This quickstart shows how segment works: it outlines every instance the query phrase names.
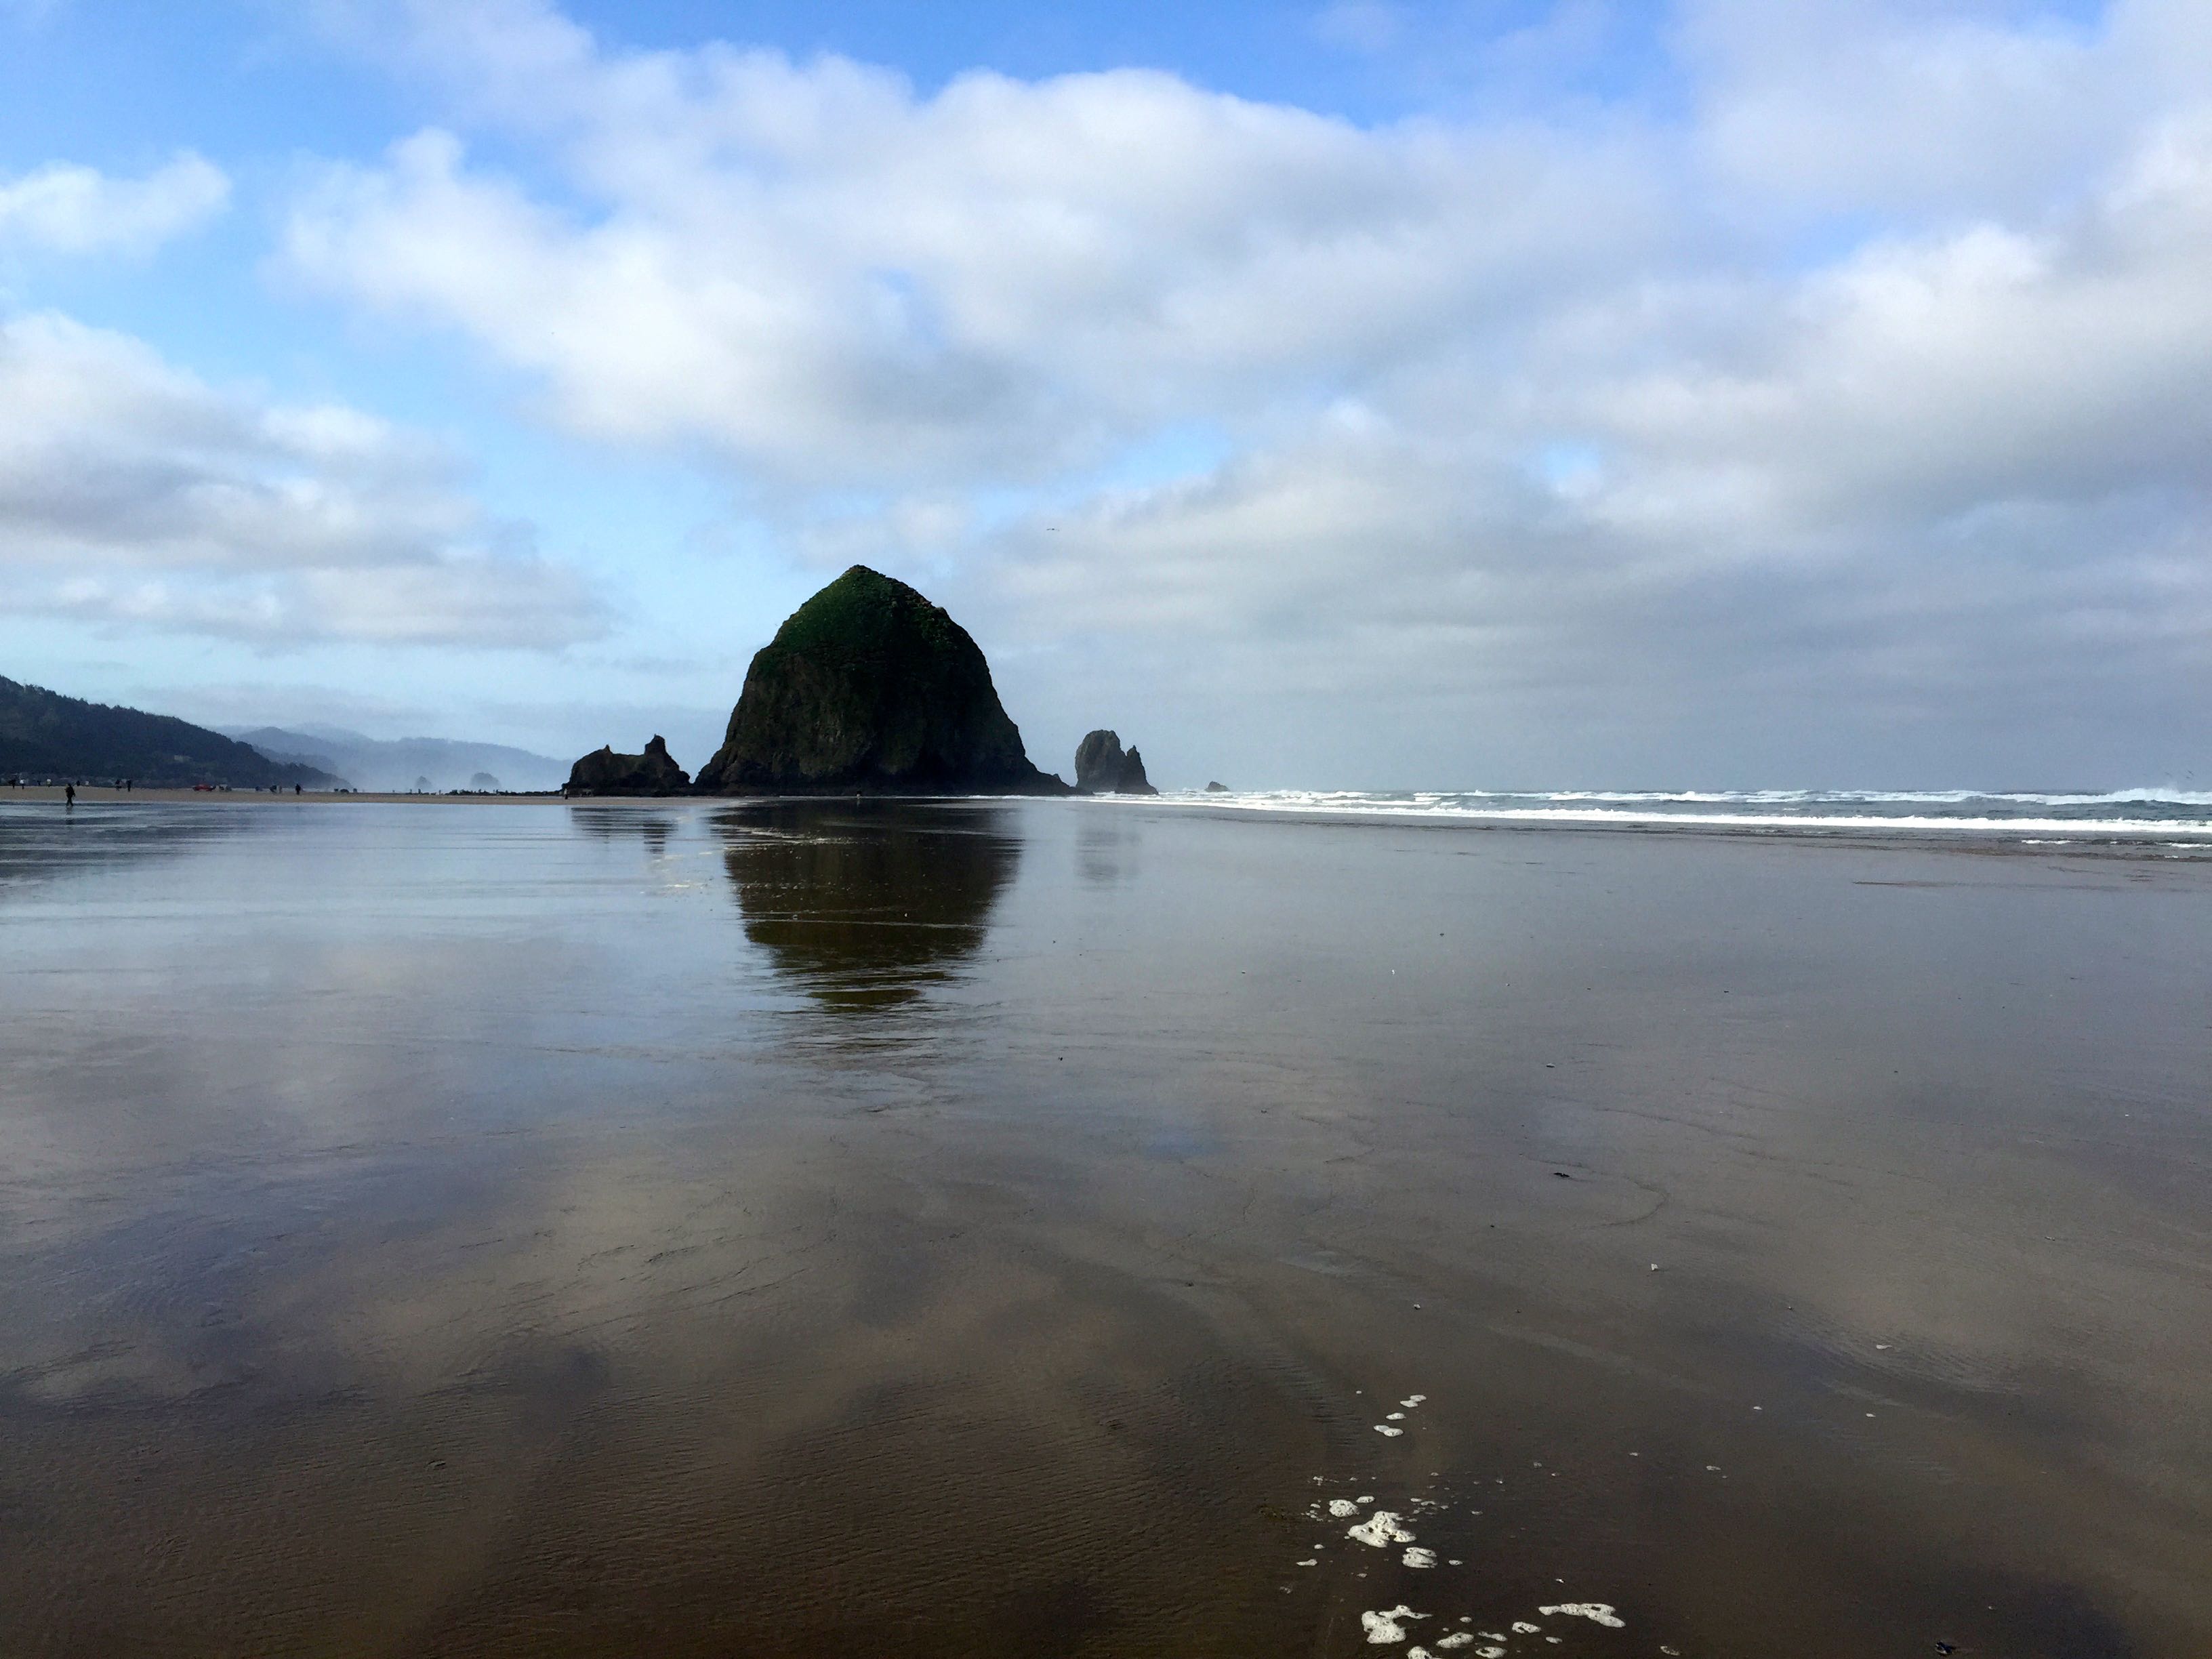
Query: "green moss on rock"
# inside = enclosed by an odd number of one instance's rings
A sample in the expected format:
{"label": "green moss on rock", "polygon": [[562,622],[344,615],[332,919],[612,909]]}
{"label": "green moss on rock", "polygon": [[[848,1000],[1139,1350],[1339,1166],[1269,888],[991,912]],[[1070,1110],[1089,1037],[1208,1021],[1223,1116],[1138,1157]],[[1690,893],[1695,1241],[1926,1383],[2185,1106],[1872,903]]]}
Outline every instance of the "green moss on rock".
{"label": "green moss on rock", "polygon": [[912,587],[857,564],[804,604],[753,659],[721,749],[699,774],[698,788],[705,793],[1062,793],[1066,787],[1030,764],[1018,729],[1000,704],[983,653],[963,628]]}

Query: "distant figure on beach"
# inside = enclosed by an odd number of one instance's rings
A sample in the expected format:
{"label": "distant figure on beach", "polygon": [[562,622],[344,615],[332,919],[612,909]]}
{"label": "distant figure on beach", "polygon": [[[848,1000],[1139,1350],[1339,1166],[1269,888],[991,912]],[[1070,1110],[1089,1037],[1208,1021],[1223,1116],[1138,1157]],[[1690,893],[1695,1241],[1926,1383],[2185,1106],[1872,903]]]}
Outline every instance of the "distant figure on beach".
{"label": "distant figure on beach", "polygon": [[64,796],[66,808],[73,809],[76,798],[76,790],[73,783],[67,783]]}

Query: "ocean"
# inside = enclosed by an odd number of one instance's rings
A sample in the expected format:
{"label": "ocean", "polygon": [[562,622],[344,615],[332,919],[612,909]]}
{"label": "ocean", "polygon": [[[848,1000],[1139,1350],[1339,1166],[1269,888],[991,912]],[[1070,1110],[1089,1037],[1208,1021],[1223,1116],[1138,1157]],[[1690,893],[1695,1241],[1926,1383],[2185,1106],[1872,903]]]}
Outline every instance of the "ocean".
{"label": "ocean", "polygon": [[2212,835],[2212,793],[2168,787],[2072,793],[1788,789],[1747,791],[1358,792],[1353,791],[1176,792],[1161,799],[1180,804],[1297,814],[1337,814],[1604,828],[1678,828],[1747,831],[1978,835],[2027,841],[2053,837],[2120,844],[2170,842],[2190,848]]}
{"label": "ocean", "polygon": [[1500,1659],[1944,1653],[2024,1659],[2201,1659],[2212,1636],[2212,876],[2202,799],[2120,797],[1288,795],[1039,801],[392,805],[263,799],[0,807],[0,1652],[60,1655],[1462,1656]]}

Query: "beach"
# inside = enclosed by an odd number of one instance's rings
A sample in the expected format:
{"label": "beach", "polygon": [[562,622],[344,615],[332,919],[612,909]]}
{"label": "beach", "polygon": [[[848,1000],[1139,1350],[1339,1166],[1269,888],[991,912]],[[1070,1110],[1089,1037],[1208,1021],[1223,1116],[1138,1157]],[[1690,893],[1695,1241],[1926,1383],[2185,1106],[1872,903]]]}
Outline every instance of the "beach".
{"label": "beach", "polygon": [[1987,1655],[2191,1659],[2212,1648],[2211,842],[1685,824],[1623,826],[1112,801],[437,803],[82,792],[76,811],[0,790],[0,994],[9,1045],[0,1136],[0,1584],[7,1653],[1199,1655]]}
{"label": "beach", "polygon": [[[490,804],[555,803],[562,798],[551,793],[488,793],[461,790],[411,793],[319,790],[301,792],[238,788],[206,789],[172,787],[135,787],[125,791],[109,784],[76,785],[76,799],[88,806],[97,805],[269,805],[280,803],[337,805],[447,803]],[[18,787],[0,786],[0,805],[10,802],[33,805],[66,805],[64,786],[40,784]]]}

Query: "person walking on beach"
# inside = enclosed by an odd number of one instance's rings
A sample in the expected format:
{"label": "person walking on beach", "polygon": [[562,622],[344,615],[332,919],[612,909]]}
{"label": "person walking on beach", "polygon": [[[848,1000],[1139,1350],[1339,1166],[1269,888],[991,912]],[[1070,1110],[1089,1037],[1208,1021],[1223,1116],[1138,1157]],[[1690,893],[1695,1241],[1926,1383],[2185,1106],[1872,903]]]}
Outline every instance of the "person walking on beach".
{"label": "person walking on beach", "polygon": [[73,810],[76,798],[76,790],[73,782],[65,784],[65,810]]}

